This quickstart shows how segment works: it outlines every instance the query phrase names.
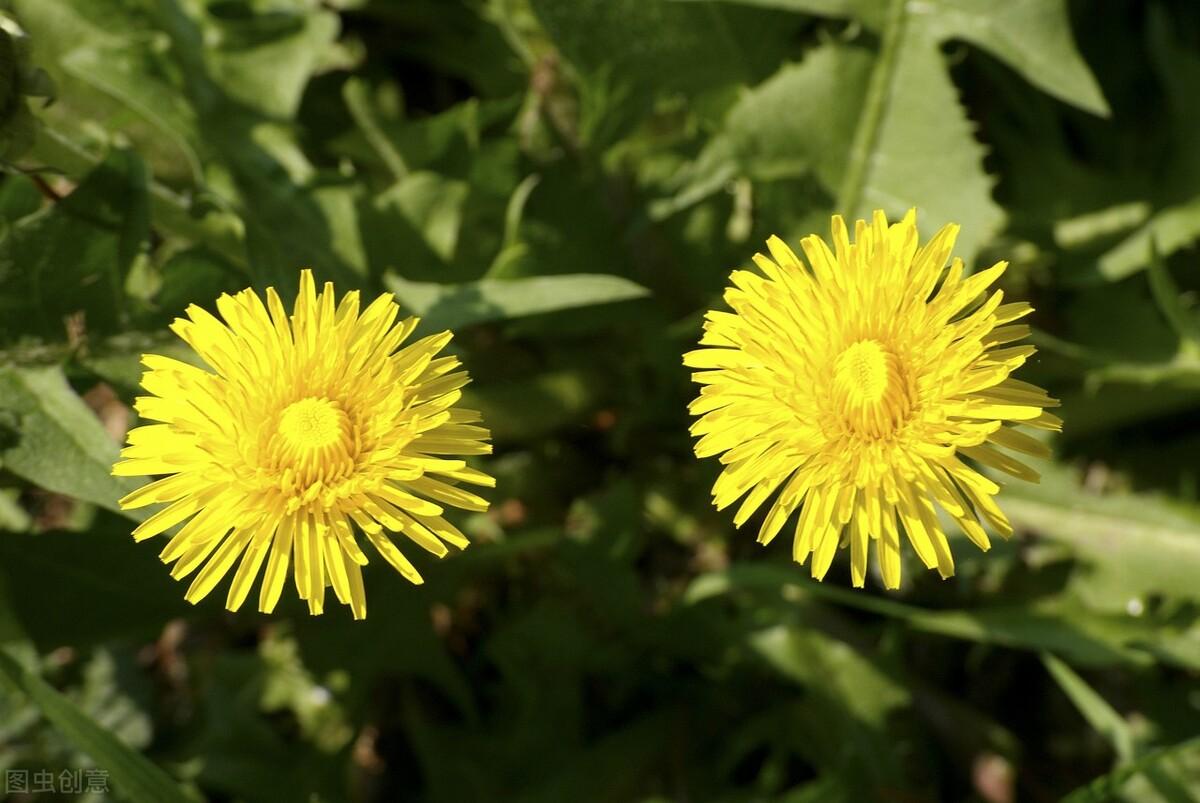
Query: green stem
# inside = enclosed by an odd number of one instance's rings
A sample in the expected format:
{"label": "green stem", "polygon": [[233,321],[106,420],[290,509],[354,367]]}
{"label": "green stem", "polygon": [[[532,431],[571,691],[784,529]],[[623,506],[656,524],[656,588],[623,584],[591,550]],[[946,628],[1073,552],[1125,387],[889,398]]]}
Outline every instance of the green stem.
{"label": "green stem", "polygon": [[837,210],[846,216],[854,216],[858,210],[869,161],[877,139],[892,82],[899,44],[904,29],[906,0],[890,0],[883,29],[879,55],[871,74],[863,107],[855,132],[837,200]]}

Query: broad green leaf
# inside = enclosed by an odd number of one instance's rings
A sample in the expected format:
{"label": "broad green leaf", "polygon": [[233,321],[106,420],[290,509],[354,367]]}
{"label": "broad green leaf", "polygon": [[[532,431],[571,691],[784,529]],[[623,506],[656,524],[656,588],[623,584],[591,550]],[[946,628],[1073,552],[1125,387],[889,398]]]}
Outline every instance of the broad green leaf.
{"label": "broad green leaf", "polygon": [[222,201],[237,210],[245,225],[246,263],[257,285],[276,285],[285,298],[290,298],[300,268],[311,265],[321,277],[349,285],[362,266],[348,265],[334,246],[334,222],[310,192],[317,173],[305,154],[296,144],[289,128],[231,97],[213,77],[205,61],[204,29],[177,0],[162,0],[156,6],[156,21],[169,36],[176,63],[181,71],[187,99],[198,115],[200,131],[207,145],[229,170]]}
{"label": "broad green leaf", "polygon": [[1067,598],[1057,597],[1025,603],[967,609],[927,609],[809,579],[793,567],[773,565],[735,565],[726,570],[703,575],[692,582],[685,596],[695,603],[711,597],[743,591],[772,593],[787,601],[798,596],[830,601],[903,621],[916,630],[969,641],[1040,652],[1051,651],[1083,666],[1147,665],[1157,656],[1186,667],[1200,666],[1200,650],[1195,645],[1195,630],[1131,618],[1126,612],[1104,614],[1085,609]]}
{"label": "broad green leaf", "polygon": [[[228,209],[219,209],[209,206],[201,207],[195,200],[153,179],[150,183],[151,207],[154,226],[157,231],[174,235],[193,242],[202,242],[241,269],[245,270],[246,256],[243,241],[243,222]],[[60,131],[43,127],[29,156],[40,164],[52,165],[69,176],[82,179],[104,161],[104,154],[95,154]]]}
{"label": "broad green leaf", "polygon": [[14,224],[0,243],[4,266],[0,268],[0,308],[5,314],[2,328],[9,335],[31,333],[54,339],[65,339],[65,318],[81,313],[85,316],[82,322],[86,332],[109,333],[127,323],[124,282],[136,258],[142,253],[150,234],[150,206],[147,171],[140,157],[132,150],[114,150],[65,198]]}
{"label": "broad green leaf", "polygon": [[471,189],[466,182],[450,179],[435,173],[424,171],[406,175],[391,188],[379,196],[375,205],[379,211],[401,216],[415,231],[419,232],[428,248],[443,261],[452,261],[456,251],[462,223],[463,206]]}
{"label": "broad green leaf", "polygon": [[[955,251],[968,261],[999,231],[1005,215],[992,199],[993,180],[983,169],[984,148],[974,139],[973,125],[966,116],[950,78],[936,38],[918,25],[896,22],[903,28],[896,45],[894,68],[879,79],[878,72],[888,64],[886,52],[878,60],[862,113],[839,199],[843,211],[855,217],[867,217],[878,207],[897,217],[911,207],[917,207],[919,225],[927,235],[951,222],[962,225]],[[879,102],[883,108],[873,142],[869,141],[864,152],[857,149],[863,126],[870,126],[873,105]],[[875,87],[883,83],[882,97],[875,95]]]}
{"label": "broad green leaf", "polygon": [[853,135],[861,110],[858,103],[845,101],[858,98],[866,85],[872,62],[870,52],[863,48],[831,44],[820,45],[811,51],[802,63],[785,66],[766,81],[744,93],[728,114],[725,133],[751,177],[767,179],[800,175],[813,170],[825,186],[835,189],[842,180],[848,156],[847,146]]}
{"label": "broad green leaf", "polygon": [[[1108,111],[1092,77],[1073,47],[1064,8],[1057,0],[1017,2],[1002,7],[969,0],[938,0],[922,4],[893,2],[885,15],[882,2],[857,8],[855,3],[796,2],[781,0],[777,6],[818,13],[865,15],[864,21],[882,30],[882,42],[869,78],[862,52],[844,45],[824,44],[798,66],[787,66],[744,98],[728,114],[725,130],[750,176],[789,175],[811,168],[838,201],[839,210],[862,218],[878,207],[896,216],[915,206],[926,235],[952,221],[963,226],[957,250],[969,261],[1000,229],[1004,215],[991,196],[994,182],[982,167],[984,154],[950,80],[940,45],[949,39],[962,38],[986,47],[1042,88],[1100,114]],[[680,194],[686,199],[698,195],[695,181]],[[843,62],[839,70],[830,70],[830,60]],[[729,147],[718,140],[709,148]],[[680,207],[678,199],[666,211]]]}
{"label": "broad green leaf", "polygon": [[4,441],[0,457],[5,469],[47,490],[65,494],[120,513],[116,500],[137,486],[136,482],[111,476],[111,467],[118,455],[118,446],[105,431],[96,416],[70,387],[58,367],[36,368],[10,367],[0,368],[0,413],[3,417]]}
{"label": "broad green leaf", "polygon": [[1073,554],[1085,563],[1093,592],[1088,604],[1102,610],[1124,610],[1130,601],[1152,594],[1166,594],[1194,600],[1200,598],[1200,516],[1152,496],[1121,493],[1100,496],[1084,491],[1070,471],[1059,467],[1039,466],[1042,476],[1041,483],[1010,483],[1004,490],[1000,503],[1015,524],[1046,538],[1069,545]]}
{"label": "broad green leaf", "polygon": [[610,303],[645,297],[649,291],[630,280],[615,276],[594,274],[574,274],[508,279],[484,279],[474,282],[451,285],[408,281],[390,273],[384,280],[400,302],[422,318],[426,327],[440,329],[457,329],[468,325],[497,320],[505,320],[559,310]]}
{"label": "broad green leaf", "polygon": [[54,86],[45,73],[30,64],[28,37],[18,24],[6,13],[0,10],[0,162],[12,163],[30,148],[35,139],[39,120],[31,113],[26,96],[50,96]]}
{"label": "broad green leaf", "polygon": [[709,97],[714,111],[720,108],[715,98],[737,84],[754,81],[774,68],[789,43],[789,35],[800,21],[765,10],[715,4],[707,7],[668,0],[530,0],[530,4],[554,45],[574,68],[579,97],[579,113],[568,112],[557,121],[555,139],[565,138],[576,145],[603,150],[639,125],[661,97],[684,98],[703,114],[698,97]]}
{"label": "broad green leaf", "polygon": [[232,137],[224,143],[223,150],[234,165],[237,182],[238,208],[246,227],[246,247],[249,269],[256,285],[276,287],[284,298],[290,298],[298,283],[299,271],[305,267],[312,267],[320,280],[332,280],[343,286],[356,285],[360,266],[349,265],[337,250],[336,229],[345,222],[340,209],[324,207],[310,187],[297,184],[274,155],[254,143],[248,132],[243,132],[244,140]]}
{"label": "broad green leaf", "polygon": [[798,65],[785,65],[774,76],[745,93],[727,114],[723,130],[697,161],[707,169],[688,171],[693,178],[663,210],[669,212],[724,186],[710,177],[723,174],[722,156],[736,163],[743,174],[762,179],[787,177],[813,171],[844,214],[867,218],[876,207],[896,217],[916,206],[919,224],[926,237],[950,221],[962,225],[956,252],[969,261],[999,230],[1004,215],[991,197],[994,182],[983,169],[983,147],[977,142],[949,75],[934,33],[906,18],[902,8],[890,15],[881,48],[874,58],[864,48],[832,42],[818,46]]}
{"label": "broad green leaf", "polygon": [[[1109,108],[1094,77],[1075,46],[1065,0],[1009,0],[1000,4],[987,0],[925,0],[908,4],[909,24],[919,28],[939,41],[964,40],[989,52],[1006,63],[1032,84],[1065,102],[1102,116],[1109,115]],[[724,0],[733,2],[836,17],[854,17],[875,30],[886,24],[883,0]],[[709,2],[713,0],[675,0],[679,2]]]}
{"label": "broad green leaf", "polygon": [[520,107],[520,97],[481,101],[477,98],[470,98],[439,113],[421,117],[404,118],[395,86],[388,84],[373,87],[362,79],[352,79],[343,84],[342,99],[356,126],[355,130],[344,133],[334,141],[333,148],[358,162],[383,168],[396,180],[411,170],[431,170],[471,164],[470,160],[478,157],[485,131],[508,122]]}
{"label": "broad green leaf", "polygon": [[[15,15],[31,33],[34,56],[40,63],[48,53],[60,53],[79,46],[82,41],[112,41],[125,35],[146,17],[137,3],[129,3],[124,0],[11,0]],[[57,22],[57,27],[48,27],[47,22]]]}
{"label": "broad green leaf", "polygon": [[193,797],[187,794],[160,768],[124,744],[81,712],[75,704],[36,675],[24,668],[4,650],[0,648],[0,679],[13,690],[25,695],[37,705],[43,714],[65,737],[107,771],[117,794],[135,803],[167,803],[192,801]]}
{"label": "broad green leaf", "polygon": [[925,27],[940,41],[962,39],[987,51],[1008,64],[1032,84],[1063,101],[1101,116],[1108,116],[1109,108],[1094,77],[1075,46],[1065,0],[1010,0],[1001,4],[988,0],[930,0],[910,5],[915,24]]}
{"label": "broad green leaf", "polygon": [[187,165],[193,180],[199,181],[202,173],[197,147],[200,137],[195,111],[178,89],[161,76],[162,56],[153,50],[148,42],[122,42],[111,46],[84,46],[65,55],[61,65],[70,75],[119,101],[154,125],[160,137],[171,143]]}
{"label": "broad green leaf", "polygon": [[305,87],[338,35],[340,26],[338,15],[329,11],[319,10],[309,3],[296,3],[294,10],[277,6],[268,11],[243,15],[216,15],[210,10],[201,18],[207,39],[219,44],[204,51],[214,81],[234,100],[273,118],[290,119],[295,116]]}
{"label": "broad green leaf", "polygon": [[[746,76],[742,49],[730,30],[721,10],[706,9],[660,0],[531,0],[531,4],[543,26],[565,56],[580,68],[591,71],[609,69],[641,81],[644,76],[654,76],[655,85],[669,89],[697,88],[715,80],[728,81]],[[613,60],[613,53],[623,53],[623,58]]]}
{"label": "broad green leaf", "polygon": [[232,293],[245,287],[245,276],[219,255],[206,247],[199,246],[185,249],[173,254],[160,268],[161,285],[152,299],[161,316],[169,322],[171,318],[182,315],[189,304],[199,302],[208,308],[222,292]]}

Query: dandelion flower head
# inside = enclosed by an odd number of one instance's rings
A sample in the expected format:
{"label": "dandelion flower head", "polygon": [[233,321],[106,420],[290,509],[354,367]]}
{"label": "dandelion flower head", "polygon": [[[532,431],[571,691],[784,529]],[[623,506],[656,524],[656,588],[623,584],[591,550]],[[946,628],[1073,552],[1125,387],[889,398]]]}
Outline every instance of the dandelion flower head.
{"label": "dandelion flower head", "polygon": [[168,503],[133,530],[138,542],[182,524],[159,555],[177,580],[197,572],[185,596],[195,604],[237,564],[225,605],[235,611],[242,605],[264,564],[258,609],[268,613],[276,607],[291,565],[295,588],[314,615],[323,612],[327,584],[357,619],[367,615],[361,568],[369,561],[359,542],[364,539],[410,582],[422,583],[421,575],[391,539],[399,533],[438,556],[469,542],[443,515],[447,506],[482,512],[489,503],[461,485],[494,486],[494,480],[461,458],[491,452],[479,413],[456,406],[469,379],[454,356],[437,356],[452,338],[447,331],[404,345],[418,323],[414,317],[397,321],[399,308],[388,293],[361,310],[359,292],[349,292],[337,303],[331,283],[318,296],[311,271],[304,270],[291,316],[273,287],[266,290],[266,303],[251,289],[220,297],[216,304],[223,321],[194,304],[171,327],[207,365],[207,369],[160,355],[144,355],[142,385],[147,393],[134,404],[141,418],[154,422],[131,430],[114,475],[165,475],[120,499],[123,509]]}
{"label": "dandelion flower head", "polygon": [[849,545],[852,583],[863,586],[872,544],[885,587],[898,588],[901,579],[900,540],[905,536],[924,566],[951,577],[954,565],[939,509],[984,551],[991,545],[981,521],[1004,538],[1013,528],[994,499],[1001,487],[978,469],[986,467],[1034,482],[1039,476],[1008,452],[1045,456],[1046,446],[1016,426],[1058,431],[1062,421],[1044,409],[1058,405],[1043,390],[1011,376],[1035,351],[1034,346],[1014,344],[1029,333],[1028,326],[1015,322],[1032,311],[1028,303],[1004,303],[1002,290],[987,291],[1007,267],[1004,261],[967,277],[958,257],[948,262],[959,227],[949,224],[920,246],[914,210],[893,225],[877,210],[871,222],[856,221],[853,242],[841,216],[832,217],[832,249],[817,235],[801,240],[804,262],[778,237],[768,240],[769,255],[754,256],[759,271],[735,270],[724,297],[732,312],[708,311],[701,346],[683,357],[702,389],[690,406],[697,457],[718,456],[724,467],[713,488],[714,505],[721,510],[742,499],[733,519],[739,528],[770,499],[757,536],[767,545],[798,510],[792,556],[800,564],[810,560],[812,577],[823,579],[838,548]]}

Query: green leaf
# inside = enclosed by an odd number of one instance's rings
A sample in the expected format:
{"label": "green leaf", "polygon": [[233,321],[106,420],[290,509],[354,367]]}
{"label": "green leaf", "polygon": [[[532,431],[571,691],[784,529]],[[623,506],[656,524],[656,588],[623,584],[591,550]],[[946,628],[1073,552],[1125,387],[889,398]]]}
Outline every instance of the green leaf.
{"label": "green leaf", "polygon": [[[884,49],[876,63],[838,199],[841,211],[854,217],[867,217],[877,207],[897,216],[916,206],[922,231],[932,232],[951,222],[962,225],[955,250],[968,262],[1000,229],[1004,215],[992,198],[993,179],[983,170],[983,147],[978,143],[949,76],[935,34],[901,17],[885,32]],[[891,36],[896,36],[894,67],[887,52]],[[879,120],[871,137],[875,113]]]}
{"label": "green leaf", "polygon": [[[837,196],[839,212],[863,218],[879,207],[896,216],[915,206],[926,234],[952,221],[962,225],[957,251],[969,261],[1000,230],[1004,215],[992,198],[993,181],[983,169],[983,153],[950,79],[940,45],[951,39],[967,39],[1003,59],[1041,88],[1094,112],[1106,115],[1108,109],[1091,75],[1074,48],[1063,3],[1035,0],[998,6],[974,0],[938,0],[920,5],[894,1],[885,15],[883,3],[778,1],[753,3],[840,16],[853,15],[882,31],[882,44],[870,70],[860,49],[833,43],[821,44],[801,65],[788,65],[742,98],[729,112],[723,133],[733,144],[732,151],[750,177],[769,178],[813,170],[828,190]],[[721,173],[719,166],[701,172],[659,215],[683,207],[679,199],[693,200],[724,185],[725,180],[703,184],[704,179]],[[707,148],[702,160],[728,146],[720,137]]]}
{"label": "green leaf", "polygon": [[451,285],[408,281],[394,274],[387,274],[384,281],[400,302],[422,318],[426,327],[438,329],[455,329],[488,321],[505,320],[554,311],[616,302],[645,297],[649,291],[632,281],[617,276],[598,274],[573,274],[510,279],[484,279],[474,282]]}
{"label": "green leaf", "polygon": [[113,46],[84,46],[70,52],[62,60],[63,69],[78,80],[115,99],[146,119],[155,127],[162,140],[171,144],[187,166],[193,180],[200,182],[202,170],[197,149],[200,138],[196,113],[177,88],[161,77],[162,55],[151,49],[149,42],[123,42]]}
{"label": "green leaf", "polygon": [[118,448],[94,414],[70,387],[58,367],[20,368],[0,367],[0,413],[4,418],[5,441],[0,456],[5,469],[47,490],[64,494],[120,513],[116,500],[137,486],[136,482],[111,476],[111,466],[118,456]]}
{"label": "green leaf", "polygon": [[297,4],[295,9],[287,9],[276,4],[269,12],[218,15],[210,8],[202,19],[206,37],[219,45],[205,49],[205,57],[214,80],[232,99],[270,117],[290,120],[297,112],[306,85],[336,39],[340,28],[338,15],[329,11],[314,9],[310,3]]}
{"label": "green leaf", "polygon": [[866,218],[878,207],[897,217],[916,206],[919,224],[926,236],[951,221],[962,225],[956,251],[969,261],[999,231],[1004,215],[991,197],[993,181],[983,169],[983,153],[951,82],[936,32],[907,17],[905,4],[895,0],[880,50],[873,59],[865,48],[833,42],[818,45],[799,65],[785,65],[774,76],[745,93],[727,114],[721,135],[696,160],[706,168],[688,170],[691,180],[673,199],[655,211],[661,216],[720,189],[727,181],[722,157],[735,162],[743,174],[760,179],[788,178],[812,171],[835,199],[838,212]]}
{"label": "green leaf", "polygon": [[36,704],[46,718],[76,747],[87,754],[108,773],[118,794],[135,803],[184,803],[195,799],[188,795],[160,768],[116,739],[113,735],[83,714],[75,704],[36,675],[24,668],[4,650],[0,648],[0,678],[12,689],[25,695]]}
{"label": "green leaf", "polygon": [[[1148,752],[1133,762],[1120,767],[1105,775],[1075,790],[1061,800],[1060,803],[1108,803],[1121,798],[1122,787],[1131,779],[1143,774],[1149,777],[1156,772],[1170,772],[1173,761],[1188,758],[1194,759],[1200,751],[1200,736],[1179,743]],[[1185,797],[1174,799],[1185,800],[1193,800],[1184,789],[1183,793]]]}
{"label": "green leaf", "polygon": [[1200,576],[1200,515],[1173,505],[1161,498],[1139,494],[1119,493],[1101,495],[1085,492],[1069,470],[1048,465],[1037,467],[1043,476],[1040,483],[1013,483],[1006,487],[1000,502],[1013,523],[1042,537],[1069,545],[1074,556],[1087,564],[1091,585],[1097,595],[1088,602],[1099,609],[1124,610],[1130,600],[1153,594],[1167,594],[1193,600],[1200,599],[1200,588],[1195,579]]}
{"label": "green leaf", "polygon": [[[152,216],[155,229],[161,233],[174,235],[191,241],[202,242],[243,270],[246,265],[242,221],[228,209],[217,209],[209,206],[202,209],[189,197],[156,181],[150,181],[150,188]],[[43,127],[29,157],[41,164],[51,165],[68,176],[82,178],[104,161],[103,155],[95,154],[62,132]],[[140,153],[147,155],[146,149],[141,149]]]}
{"label": "green leaf", "polygon": [[185,249],[173,254],[160,268],[161,284],[153,300],[161,315],[169,322],[170,318],[182,315],[189,304],[199,301],[207,306],[223,292],[232,293],[244,288],[244,276],[218,254],[205,247],[201,246]]}
{"label": "green leaf", "polygon": [[[987,51],[1005,62],[1032,84],[1061,100],[1101,116],[1109,116],[1110,110],[1093,75],[1075,45],[1065,0],[1010,0],[1001,4],[985,0],[926,0],[908,4],[909,24],[918,27],[938,41],[964,40]],[[731,0],[740,3],[835,17],[853,17],[877,31],[885,25],[884,4],[878,0]],[[675,0],[679,2],[695,2],[699,0]]]}
{"label": "green leaf", "polygon": [[1195,91],[1196,82],[1200,79],[1200,55],[1194,45],[1194,24],[1188,24],[1185,16],[1173,14],[1168,7],[1155,4],[1147,9],[1146,44],[1147,54],[1162,86],[1166,116],[1168,143],[1171,148],[1170,158],[1161,162],[1169,167],[1160,177],[1161,183],[1175,192],[1177,200],[1191,196],[1200,177],[1200,155],[1195,146],[1195,131],[1200,122],[1200,102]]}
{"label": "green leaf", "polygon": [[42,207],[43,197],[34,181],[25,176],[17,174],[7,175],[0,185],[0,215],[6,221],[14,221],[37,212]]}
{"label": "green leaf", "polygon": [[1109,280],[1117,281],[1146,267],[1151,261],[1153,246],[1157,246],[1160,254],[1166,257],[1200,239],[1200,196],[1196,196],[1189,201],[1160,210],[1141,226],[1101,256],[1098,262],[1100,273]]}
{"label": "green leaf", "polygon": [[751,634],[750,642],[755,651],[782,674],[803,684],[811,696],[815,715],[828,726],[829,748],[813,747],[814,751],[825,754],[824,764],[860,789],[862,799],[878,799],[882,789],[903,785],[903,764],[897,759],[885,727],[911,703],[910,691],[900,682],[849,645],[808,628],[794,625],[776,625]]}
{"label": "green leaf", "polygon": [[[858,104],[844,100],[866,86],[872,63],[871,53],[864,48],[829,43],[814,48],[801,63],[784,66],[769,79],[744,93],[728,114],[725,133],[731,140],[738,159],[752,178],[794,177],[813,170],[826,187],[835,188],[841,182],[849,155],[847,145],[853,136],[860,111]],[[820,125],[814,125],[816,109],[823,118]]]}
{"label": "green leaf", "polygon": [[658,100],[667,98],[684,99],[701,114],[719,112],[729,89],[740,83],[752,82],[773,69],[790,44],[791,34],[802,25],[800,20],[764,10],[714,4],[707,7],[668,0],[531,0],[530,4],[553,43],[572,67],[579,98],[577,109],[562,103],[549,122],[553,138],[573,150],[605,150],[634,129],[651,114]]}
{"label": "green leaf", "polygon": [[[842,17],[858,17],[878,21],[879,3],[875,0],[722,0],[726,2],[731,2],[823,16]],[[713,0],[674,0],[678,2],[713,2]]]}
{"label": "green leaf", "polygon": [[0,11],[0,162],[13,162],[30,148],[37,134],[39,121],[31,112],[27,100],[28,96],[50,97],[54,90],[53,81],[42,71],[30,65],[28,35],[7,12]]}
{"label": "green leaf", "polygon": [[406,175],[391,188],[380,195],[375,205],[379,211],[400,216],[421,235],[425,245],[442,261],[448,262],[454,258],[462,223],[463,210],[470,188],[466,182],[450,179],[436,173],[422,171]]}
{"label": "green leaf", "polygon": [[386,166],[394,178],[398,181],[407,176],[408,168],[401,153],[397,150],[381,127],[374,111],[366,82],[359,79],[350,79],[343,85],[342,96],[349,111],[359,129],[377,156]]}
{"label": "green leaf", "polygon": [[257,285],[275,285],[285,298],[290,298],[300,268],[311,265],[320,277],[350,285],[364,267],[347,264],[334,244],[336,224],[310,191],[317,172],[294,138],[292,129],[232,97],[213,76],[206,61],[204,27],[176,0],[164,0],[156,5],[156,20],[168,34],[190,104],[196,111],[205,143],[229,171],[225,203],[237,209],[245,225],[246,263]]}
{"label": "green leaf", "polygon": [[113,150],[68,197],[14,224],[0,244],[0,292],[0,307],[6,314],[6,325],[24,327],[8,334],[30,333],[62,340],[65,318],[83,312],[86,331],[103,333],[115,331],[127,322],[124,282],[135,260],[144,252],[150,231],[149,177],[142,159],[132,150]]}
{"label": "green leaf", "polygon": [[[590,71],[611,69],[642,83],[645,76],[654,76],[655,86],[673,90],[700,87],[714,81],[729,81],[746,76],[745,59],[720,9],[707,9],[658,0],[531,0],[532,7],[542,24],[562,53],[578,67]],[[613,60],[613,53],[623,53],[622,58]]]}
{"label": "green leaf", "polygon": [[985,0],[931,0],[920,4],[913,13],[938,41],[962,39],[989,52],[1016,70],[1030,83],[1063,101],[1101,116],[1109,116],[1110,110],[1094,77],[1075,46],[1065,0],[1010,0],[1001,4]]}
{"label": "green leaf", "polygon": [[776,625],[754,633],[751,640],[756,651],[781,673],[806,685],[818,688],[845,704],[847,714],[855,720],[876,728],[883,726],[891,712],[908,704],[910,695],[898,681],[889,677],[849,645],[805,628],[786,625]]}
{"label": "green leaf", "polygon": [[1128,722],[1102,697],[1067,664],[1050,653],[1043,653],[1041,658],[1048,671],[1091,726],[1111,742],[1118,759],[1122,763],[1132,760],[1134,753],[1134,735]]}
{"label": "green leaf", "polygon": [[828,584],[812,581],[791,566],[736,564],[726,570],[699,576],[688,589],[686,599],[693,602],[735,592],[771,593],[788,602],[800,594],[900,620],[916,630],[964,640],[1039,652],[1052,651],[1078,664],[1090,666],[1147,665],[1157,656],[1186,667],[1200,667],[1200,651],[1195,648],[1194,632],[1132,618],[1125,612],[1104,615],[1084,608],[1067,597],[969,609],[932,610]]}

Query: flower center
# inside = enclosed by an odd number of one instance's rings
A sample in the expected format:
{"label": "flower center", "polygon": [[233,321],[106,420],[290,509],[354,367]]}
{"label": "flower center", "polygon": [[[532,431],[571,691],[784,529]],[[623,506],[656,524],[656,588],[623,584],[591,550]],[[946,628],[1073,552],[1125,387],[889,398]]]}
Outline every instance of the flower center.
{"label": "flower center", "polygon": [[834,364],[833,395],[837,411],[848,428],[860,435],[872,438],[884,437],[896,430],[904,421],[913,406],[901,365],[896,356],[874,339],[864,339],[851,344],[839,355]]}
{"label": "flower center", "polygon": [[357,492],[354,478],[361,445],[358,427],[340,403],[321,396],[311,396],[289,404],[280,414],[276,428],[267,437],[266,464],[270,470],[271,482],[286,496],[286,511],[291,513],[306,505],[318,505],[328,508],[345,495]]}
{"label": "flower center", "polygon": [[344,439],[346,432],[347,417],[337,404],[325,398],[310,397],[290,404],[282,413],[277,429],[286,443],[297,456],[319,452]]}

